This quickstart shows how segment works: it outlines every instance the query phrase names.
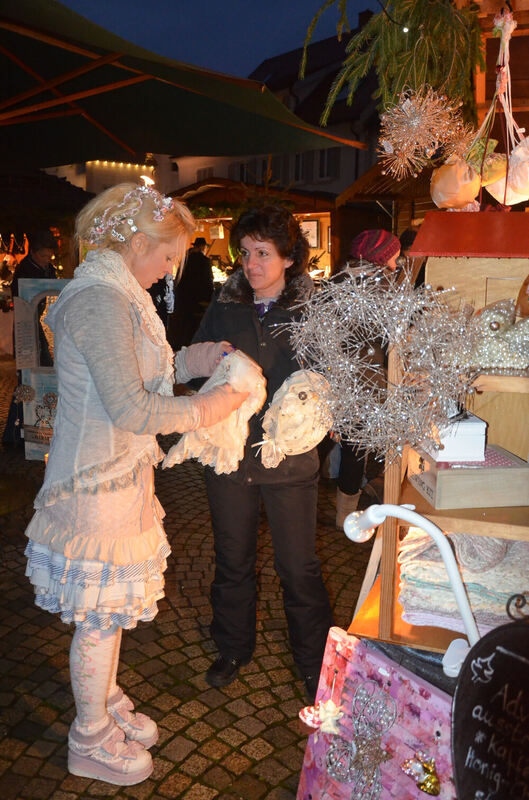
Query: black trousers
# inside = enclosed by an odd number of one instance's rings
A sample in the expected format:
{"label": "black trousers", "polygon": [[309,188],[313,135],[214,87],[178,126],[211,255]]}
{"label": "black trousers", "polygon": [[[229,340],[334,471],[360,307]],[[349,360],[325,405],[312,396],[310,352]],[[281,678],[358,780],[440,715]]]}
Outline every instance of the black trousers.
{"label": "black trousers", "polygon": [[206,483],[212,518],[216,559],[215,577],[211,589],[211,600],[213,609],[212,636],[221,654],[238,657],[245,661],[250,661],[255,646],[256,624],[256,561],[260,506],[263,500],[271,532],[274,551],[274,566],[280,579],[291,647],[296,665],[303,675],[319,674],[328,632],[333,623],[328,595],[323,582],[320,564],[315,552],[317,493],[317,477],[294,485],[272,484],[240,484],[206,468]]}

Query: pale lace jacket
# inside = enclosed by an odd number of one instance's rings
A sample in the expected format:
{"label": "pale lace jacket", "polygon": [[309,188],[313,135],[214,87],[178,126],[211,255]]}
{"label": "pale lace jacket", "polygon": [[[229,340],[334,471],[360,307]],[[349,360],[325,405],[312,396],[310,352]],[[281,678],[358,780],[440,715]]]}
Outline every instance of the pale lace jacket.
{"label": "pale lace jacket", "polygon": [[158,463],[164,456],[154,435],[193,427],[193,414],[187,398],[172,397],[173,373],[173,353],[166,340],[163,326],[156,313],[150,297],[139,285],[115,251],[92,251],[76,271],[74,280],[66,286],[46,318],[55,338],[55,364],[59,387],[59,400],[44,483],[35,501],[35,509],[49,506],[78,492],[95,492],[129,486],[145,466]]}

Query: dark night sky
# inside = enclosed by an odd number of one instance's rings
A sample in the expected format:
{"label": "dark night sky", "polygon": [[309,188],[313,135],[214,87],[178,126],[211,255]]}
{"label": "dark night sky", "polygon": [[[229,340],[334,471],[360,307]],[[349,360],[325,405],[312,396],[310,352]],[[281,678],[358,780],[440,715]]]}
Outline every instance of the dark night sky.
{"label": "dark night sky", "polygon": [[[302,46],[308,26],[314,13],[322,4],[324,0],[226,0],[214,3],[208,0],[116,0],[61,0],[65,5],[124,38],[155,52],[190,64],[244,77],[254,70],[264,59]],[[337,11],[334,6],[325,13],[316,29],[314,41],[336,34]],[[349,22],[352,28],[356,27],[358,11],[368,8],[377,9],[375,0],[349,0]]]}

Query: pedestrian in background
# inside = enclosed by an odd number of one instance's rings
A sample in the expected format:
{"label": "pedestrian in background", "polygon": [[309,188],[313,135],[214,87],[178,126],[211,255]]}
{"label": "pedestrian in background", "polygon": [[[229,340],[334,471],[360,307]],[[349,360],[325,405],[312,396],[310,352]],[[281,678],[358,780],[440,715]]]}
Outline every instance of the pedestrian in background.
{"label": "pedestrian in background", "polygon": [[214,288],[211,262],[205,253],[207,246],[205,237],[197,237],[188,250],[179,280],[174,285],[174,313],[168,317],[168,339],[173,349],[177,350],[190,344],[200,324],[202,318],[212,298]]}

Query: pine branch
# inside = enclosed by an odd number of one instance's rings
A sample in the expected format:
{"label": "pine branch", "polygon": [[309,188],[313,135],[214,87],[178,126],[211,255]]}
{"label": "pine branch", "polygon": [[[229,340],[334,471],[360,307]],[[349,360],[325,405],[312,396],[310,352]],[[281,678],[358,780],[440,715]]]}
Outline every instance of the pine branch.
{"label": "pine branch", "polygon": [[[347,103],[351,104],[359,85],[373,66],[376,70],[379,86],[373,97],[379,99],[379,110],[396,103],[404,88],[420,89],[424,85],[429,85],[454,99],[460,99],[465,106],[467,119],[475,115],[473,88],[473,72],[477,66],[485,68],[476,4],[457,9],[451,0],[387,0],[381,12],[372,16],[362,30],[352,37],[346,46],[346,56],[330,90],[320,122],[326,124],[333,106],[345,87],[348,87]],[[305,43],[300,75],[304,75],[308,46],[321,15],[335,4],[339,12],[337,28],[339,37],[344,27],[348,27],[346,11],[348,0],[325,0],[309,26]],[[405,24],[409,30],[405,35],[402,28]]]}

